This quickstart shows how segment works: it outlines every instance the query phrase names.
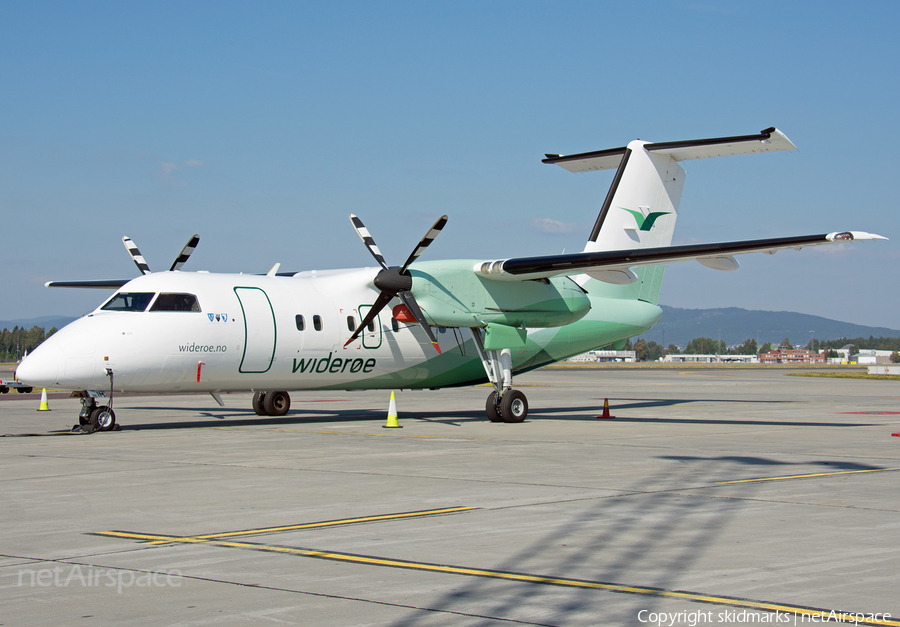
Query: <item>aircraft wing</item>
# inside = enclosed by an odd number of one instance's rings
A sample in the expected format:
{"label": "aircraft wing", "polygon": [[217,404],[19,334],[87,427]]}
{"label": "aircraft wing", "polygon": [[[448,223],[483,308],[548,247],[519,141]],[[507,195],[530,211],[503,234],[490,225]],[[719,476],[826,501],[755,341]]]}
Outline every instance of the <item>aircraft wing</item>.
{"label": "aircraft wing", "polygon": [[133,279],[113,279],[111,280],[93,280],[71,281],[49,281],[45,283],[45,287],[89,288],[92,289],[118,289]]}
{"label": "aircraft wing", "polygon": [[888,239],[882,236],[858,231],[846,231],[825,234],[705,244],[701,244],[555,255],[551,256],[514,258],[503,260],[479,262],[475,267],[475,272],[486,279],[512,281],[529,280],[584,273],[609,283],[624,284],[633,282],[638,278],[629,268],[692,260],[696,260],[709,267],[720,270],[733,270],[739,267],[734,255],[758,252],[773,254],[779,250],[794,249],[798,250],[804,247],[861,240]]}

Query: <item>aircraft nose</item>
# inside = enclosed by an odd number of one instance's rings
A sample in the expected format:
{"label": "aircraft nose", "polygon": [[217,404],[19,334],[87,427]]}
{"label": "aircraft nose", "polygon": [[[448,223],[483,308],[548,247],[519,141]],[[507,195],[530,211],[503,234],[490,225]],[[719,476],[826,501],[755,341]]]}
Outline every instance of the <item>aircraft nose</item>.
{"label": "aircraft nose", "polygon": [[58,383],[60,367],[64,362],[65,357],[62,349],[58,342],[51,336],[30,354],[23,359],[16,369],[16,378],[20,381],[37,388],[46,388],[53,387]]}

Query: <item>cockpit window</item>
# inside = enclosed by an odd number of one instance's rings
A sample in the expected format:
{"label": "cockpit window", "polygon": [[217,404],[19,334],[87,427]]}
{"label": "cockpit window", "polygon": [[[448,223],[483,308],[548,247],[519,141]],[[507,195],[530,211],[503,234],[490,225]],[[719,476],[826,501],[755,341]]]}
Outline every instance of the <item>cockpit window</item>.
{"label": "cockpit window", "polygon": [[147,307],[155,294],[151,292],[140,292],[136,293],[117,293],[105,304],[100,309],[107,311],[118,311],[143,312]]}
{"label": "cockpit window", "polygon": [[201,311],[196,295],[181,293],[161,293],[149,311],[176,311],[197,312]]}

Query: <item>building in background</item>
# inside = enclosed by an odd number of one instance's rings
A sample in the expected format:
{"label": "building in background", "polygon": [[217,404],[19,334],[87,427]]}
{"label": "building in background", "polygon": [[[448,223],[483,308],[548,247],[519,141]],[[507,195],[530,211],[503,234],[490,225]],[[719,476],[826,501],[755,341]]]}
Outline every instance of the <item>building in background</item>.
{"label": "building in background", "polygon": [[780,348],[759,354],[759,362],[765,364],[824,364],[826,361],[824,352],[810,351],[809,349],[797,348]]}
{"label": "building in background", "polygon": [[593,350],[570,358],[564,361],[571,362],[592,362],[596,363],[611,362],[625,362],[632,363],[636,361],[636,351]]}
{"label": "building in background", "polygon": [[664,357],[663,362],[668,363],[759,363],[758,355],[742,355],[720,354],[671,354]]}

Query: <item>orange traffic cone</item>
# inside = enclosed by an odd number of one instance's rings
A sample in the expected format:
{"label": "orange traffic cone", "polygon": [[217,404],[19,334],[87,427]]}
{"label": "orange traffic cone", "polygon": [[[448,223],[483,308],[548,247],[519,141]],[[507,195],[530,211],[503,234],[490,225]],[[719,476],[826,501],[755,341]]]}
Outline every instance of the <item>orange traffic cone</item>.
{"label": "orange traffic cone", "polygon": [[610,415],[608,398],[605,398],[604,401],[603,411],[601,415],[597,416],[596,419],[614,419],[615,416]]}

